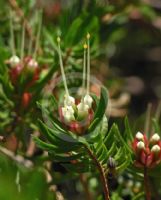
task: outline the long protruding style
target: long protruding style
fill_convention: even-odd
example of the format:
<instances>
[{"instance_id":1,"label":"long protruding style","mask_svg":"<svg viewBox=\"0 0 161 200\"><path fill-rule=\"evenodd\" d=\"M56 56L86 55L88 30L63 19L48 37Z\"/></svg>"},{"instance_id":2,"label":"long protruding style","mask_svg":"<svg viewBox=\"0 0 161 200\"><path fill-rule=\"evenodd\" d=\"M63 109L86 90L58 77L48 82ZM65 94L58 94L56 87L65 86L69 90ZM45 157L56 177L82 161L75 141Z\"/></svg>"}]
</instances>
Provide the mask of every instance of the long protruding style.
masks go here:
<instances>
[{"instance_id":1,"label":"long protruding style","mask_svg":"<svg viewBox=\"0 0 161 200\"><path fill-rule=\"evenodd\" d=\"M60 45L61 40L59 36L57 39L58 45L58 51L60 66L61 72L63 80L65 91L67 96L69 96L69 91L68 90L67 83L65 75L63 63L61 50Z\"/></svg>"},{"instance_id":2,"label":"long protruding style","mask_svg":"<svg viewBox=\"0 0 161 200\"><path fill-rule=\"evenodd\" d=\"M23 22L22 35L21 43L21 47L20 56L22 62L24 57L24 52L25 38L25 25Z\"/></svg>"},{"instance_id":3,"label":"long protruding style","mask_svg":"<svg viewBox=\"0 0 161 200\"><path fill-rule=\"evenodd\" d=\"M13 15L11 9L10 12L10 32L11 42L10 43L12 52L12 56L16 55L15 46L15 40L14 36L13 23L13 19L12 21Z\"/></svg>"},{"instance_id":4,"label":"long protruding style","mask_svg":"<svg viewBox=\"0 0 161 200\"><path fill-rule=\"evenodd\" d=\"M86 65L86 59L87 47L88 49L86 42L83 47L84 47L84 51L83 64L83 77L82 86L83 92L86 86L86 70L87 72ZM84 91L83 94L84 96Z\"/></svg>"},{"instance_id":5,"label":"long protruding style","mask_svg":"<svg viewBox=\"0 0 161 200\"><path fill-rule=\"evenodd\" d=\"M29 39L28 50L28 55L31 55L32 51L32 48L33 42L32 38Z\"/></svg>"},{"instance_id":6,"label":"long protruding style","mask_svg":"<svg viewBox=\"0 0 161 200\"><path fill-rule=\"evenodd\" d=\"M87 94L89 94L90 88L90 35L88 32L87 37Z\"/></svg>"},{"instance_id":7,"label":"long protruding style","mask_svg":"<svg viewBox=\"0 0 161 200\"><path fill-rule=\"evenodd\" d=\"M150 126L151 116L152 104L150 103L149 102L146 113L146 117L144 127L144 131L149 137L150 135Z\"/></svg>"},{"instance_id":8,"label":"long protruding style","mask_svg":"<svg viewBox=\"0 0 161 200\"><path fill-rule=\"evenodd\" d=\"M33 58L36 59L38 49L39 45L39 41L41 32L42 22L42 11L40 11L38 15L39 16L38 29L36 37L35 50L34 51Z\"/></svg>"},{"instance_id":9,"label":"long protruding style","mask_svg":"<svg viewBox=\"0 0 161 200\"><path fill-rule=\"evenodd\" d=\"M30 24L31 28L32 26L31 37L29 38L28 47L28 55L32 55L33 39L34 41L33 37L34 39L35 28L35 22L34 23L34 24ZM36 12L34 21L37 21L38 21L38 12Z\"/></svg>"}]
</instances>

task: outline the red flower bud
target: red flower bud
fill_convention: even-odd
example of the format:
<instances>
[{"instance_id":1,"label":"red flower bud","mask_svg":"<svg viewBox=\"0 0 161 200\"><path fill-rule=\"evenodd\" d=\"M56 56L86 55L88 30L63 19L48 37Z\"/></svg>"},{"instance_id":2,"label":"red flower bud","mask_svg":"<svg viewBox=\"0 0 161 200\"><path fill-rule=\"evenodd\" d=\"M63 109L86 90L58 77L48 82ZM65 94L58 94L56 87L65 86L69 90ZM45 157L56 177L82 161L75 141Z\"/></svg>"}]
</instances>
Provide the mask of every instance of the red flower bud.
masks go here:
<instances>
[{"instance_id":1,"label":"red flower bud","mask_svg":"<svg viewBox=\"0 0 161 200\"><path fill-rule=\"evenodd\" d=\"M59 113L60 119L66 128L75 133L80 135L85 133L85 132L88 128L93 118L94 114L93 110L91 109L90 108L88 114L87 118L82 121L72 120L74 121L69 122L69 123L65 121L62 111L62 107L59 108Z\"/></svg>"},{"instance_id":2,"label":"red flower bud","mask_svg":"<svg viewBox=\"0 0 161 200\"><path fill-rule=\"evenodd\" d=\"M150 138L150 143L148 140L145 134L144 134L142 138L140 131L138 135L138 132L132 144L132 147L134 151L136 157L135 166L138 167L151 167L149 168L156 166L161 160L161 142L160 137L155 134ZM155 144L151 148L151 143Z\"/></svg>"},{"instance_id":3,"label":"red flower bud","mask_svg":"<svg viewBox=\"0 0 161 200\"><path fill-rule=\"evenodd\" d=\"M81 134L82 132L82 128L80 123L76 121L74 121L70 123L69 126L70 131L74 132L75 133Z\"/></svg>"},{"instance_id":4,"label":"red flower bud","mask_svg":"<svg viewBox=\"0 0 161 200\"><path fill-rule=\"evenodd\" d=\"M18 65L10 69L9 73L10 77L11 80L13 84L15 84L22 70L22 66L20 65Z\"/></svg>"},{"instance_id":5,"label":"red flower bud","mask_svg":"<svg viewBox=\"0 0 161 200\"><path fill-rule=\"evenodd\" d=\"M152 136L150 139L150 143L153 144L157 144L160 140L160 136L156 133L153 135Z\"/></svg>"},{"instance_id":6,"label":"red flower bud","mask_svg":"<svg viewBox=\"0 0 161 200\"><path fill-rule=\"evenodd\" d=\"M34 82L38 80L39 78L40 73L40 69L38 68L36 68L34 73L33 80Z\"/></svg>"},{"instance_id":7,"label":"red flower bud","mask_svg":"<svg viewBox=\"0 0 161 200\"><path fill-rule=\"evenodd\" d=\"M32 96L32 94L27 92L25 92L24 94L23 92L22 101L22 105L24 108L28 107L29 104L31 100Z\"/></svg>"}]
</instances>

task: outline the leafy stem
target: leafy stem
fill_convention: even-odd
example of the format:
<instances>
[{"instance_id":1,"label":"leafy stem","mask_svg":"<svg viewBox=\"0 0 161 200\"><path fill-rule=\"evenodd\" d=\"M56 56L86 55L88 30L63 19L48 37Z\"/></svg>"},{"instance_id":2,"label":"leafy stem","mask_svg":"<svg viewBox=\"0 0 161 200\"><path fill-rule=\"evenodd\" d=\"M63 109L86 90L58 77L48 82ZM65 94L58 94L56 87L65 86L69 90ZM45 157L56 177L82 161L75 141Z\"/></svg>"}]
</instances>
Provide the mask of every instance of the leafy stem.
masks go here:
<instances>
[{"instance_id":1,"label":"leafy stem","mask_svg":"<svg viewBox=\"0 0 161 200\"><path fill-rule=\"evenodd\" d=\"M102 183L104 192L105 200L110 200L109 194L108 183L106 178L105 171L103 167L96 157L91 150L86 144L85 147L88 153L91 158L95 163L98 170L100 174L100 178Z\"/></svg>"},{"instance_id":2,"label":"leafy stem","mask_svg":"<svg viewBox=\"0 0 161 200\"><path fill-rule=\"evenodd\" d=\"M150 187L148 175L147 171L147 167L144 167L144 191L145 189L146 200L151 200L151 196Z\"/></svg>"}]
</instances>

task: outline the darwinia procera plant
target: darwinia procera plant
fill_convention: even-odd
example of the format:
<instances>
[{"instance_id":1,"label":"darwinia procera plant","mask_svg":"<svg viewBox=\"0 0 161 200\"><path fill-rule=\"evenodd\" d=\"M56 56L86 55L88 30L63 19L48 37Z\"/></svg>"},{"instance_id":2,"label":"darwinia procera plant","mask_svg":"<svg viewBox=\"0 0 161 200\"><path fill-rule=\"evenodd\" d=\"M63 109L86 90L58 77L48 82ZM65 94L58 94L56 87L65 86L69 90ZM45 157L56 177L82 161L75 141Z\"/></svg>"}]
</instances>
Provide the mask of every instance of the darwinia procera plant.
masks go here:
<instances>
[{"instance_id":1,"label":"darwinia procera plant","mask_svg":"<svg viewBox=\"0 0 161 200\"><path fill-rule=\"evenodd\" d=\"M63 105L56 104L57 106L58 115L56 116L52 110L44 108L44 104L40 105L43 113L45 113L45 123L39 120L40 131L46 139L46 142L36 137L34 139L37 145L48 152L50 160L63 163L61 164L74 176L79 176L83 173L88 172L99 174L100 179L102 184L102 188L104 192L104 199L109 200L110 196L108 178L108 173L114 170L118 173L123 171L131 162L131 150L119 132L117 125L114 124L110 130L108 130L107 118L105 115L105 111L108 104L108 99L107 90L102 86L100 96L98 97L90 93L90 35L87 33L86 42L84 45L84 54L83 65L82 84L83 90L81 97L75 97L70 94L68 87L63 65L62 53L60 46L61 42L60 38L57 38L60 67L65 91ZM126 140L129 136L125 132ZM48 125L47 120L51 122Z\"/></svg>"},{"instance_id":2,"label":"darwinia procera plant","mask_svg":"<svg viewBox=\"0 0 161 200\"><path fill-rule=\"evenodd\" d=\"M161 107L157 109L157 113L151 124L146 120L144 131L136 126L131 132L127 117L122 125L122 121L128 110L128 104L131 96L139 95L139 101L142 94L148 94L148 86L143 83L142 78L146 81L150 77L150 95L144 95L144 102L150 98L156 105L155 97L160 97L159 74L155 77L149 76L145 73L143 77L119 77L120 73L124 75L124 69L120 66L128 66L129 70L140 60L144 62L143 70L149 72L149 62L155 64L155 70L151 73L160 72L158 55L159 49L159 34L160 30L159 15L159 5L153 1L149 4L143 4L141 0L135 1L108 1L107 5L105 0L52 1L27 1L13 0L5 1L1 0L0 5L0 85L0 200L54 200L58 199L104 200L161 200L161 140L159 118ZM129 109L129 117L136 122L135 126L142 125L137 115L141 104L136 106L133 111L133 100ZM41 32L42 14L35 12L36 8L43 9L45 22ZM9 22L8 17L8 5L12 10ZM131 59L120 59L127 55L127 49L129 50L128 55ZM64 39L57 37L60 32ZM96 77L107 87L102 86ZM30 16L30 21L26 18L26 14ZM59 9L59 16L54 16ZM135 50L135 57L130 55ZM128 42L133 38L134 44ZM145 67L148 60L148 71ZM10 24L10 34L7 30ZM91 76L91 70L96 76ZM140 75L140 68L136 69ZM140 55L147 53L143 58ZM87 34L88 30L93 35ZM146 46L146 52L142 48ZM158 80L152 81L153 78Z\"/></svg>"}]
</instances>

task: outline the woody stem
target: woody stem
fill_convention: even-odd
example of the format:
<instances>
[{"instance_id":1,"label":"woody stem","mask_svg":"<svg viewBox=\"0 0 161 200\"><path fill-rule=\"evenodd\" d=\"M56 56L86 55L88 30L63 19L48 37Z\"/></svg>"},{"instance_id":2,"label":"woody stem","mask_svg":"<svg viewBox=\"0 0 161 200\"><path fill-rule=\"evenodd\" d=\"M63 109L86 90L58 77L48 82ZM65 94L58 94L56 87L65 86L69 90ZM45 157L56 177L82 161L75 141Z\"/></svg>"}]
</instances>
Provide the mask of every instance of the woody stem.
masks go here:
<instances>
[{"instance_id":1,"label":"woody stem","mask_svg":"<svg viewBox=\"0 0 161 200\"><path fill-rule=\"evenodd\" d=\"M145 196L145 200L151 200L151 194L149 180L148 176L147 167L144 167L144 184Z\"/></svg>"},{"instance_id":2,"label":"woody stem","mask_svg":"<svg viewBox=\"0 0 161 200\"><path fill-rule=\"evenodd\" d=\"M97 157L96 157L88 146L85 146L86 149L89 155L96 165L97 168L100 174L100 179L102 183L104 194L104 196L105 200L110 200L109 191L107 179L105 173L105 171L101 164L98 160ZM149 200L151 199L146 199Z\"/></svg>"}]
</instances>

